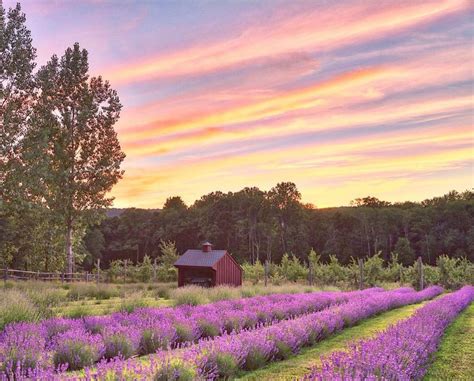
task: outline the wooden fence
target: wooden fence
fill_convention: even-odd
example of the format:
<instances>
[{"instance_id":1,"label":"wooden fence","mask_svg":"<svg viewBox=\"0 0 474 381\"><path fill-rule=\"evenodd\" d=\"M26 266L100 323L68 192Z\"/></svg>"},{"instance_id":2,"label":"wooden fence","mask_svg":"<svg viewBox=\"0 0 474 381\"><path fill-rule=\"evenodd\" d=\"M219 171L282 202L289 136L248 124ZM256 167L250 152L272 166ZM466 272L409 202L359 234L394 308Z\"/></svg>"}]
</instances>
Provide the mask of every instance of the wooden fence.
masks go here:
<instances>
[{"instance_id":1,"label":"wooden fence","mask_svg":"<svg viewBox=\"0 0 474 381\"><path fill-rule=\"evenodd\" d=\"M39 272L20 270L10 269L6 268L0 270L4 281L13 280L34 280L41 281L64 282L96 282L98 283L104 280L100 273L91 273L87 272L79 273L70 273L48 272Z\"/></svg>"}]
</instances>

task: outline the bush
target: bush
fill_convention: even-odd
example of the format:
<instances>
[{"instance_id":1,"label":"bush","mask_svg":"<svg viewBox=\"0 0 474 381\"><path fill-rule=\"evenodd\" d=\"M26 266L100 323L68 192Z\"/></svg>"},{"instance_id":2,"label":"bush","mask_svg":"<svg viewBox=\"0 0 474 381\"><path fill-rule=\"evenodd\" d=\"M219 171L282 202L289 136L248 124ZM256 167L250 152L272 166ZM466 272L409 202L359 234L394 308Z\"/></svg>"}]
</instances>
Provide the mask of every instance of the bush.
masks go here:
<instances>
[{"instance_id":1,"label":"bush","mask_svg":"<svg viewBox=\"0 0 474 381\"><path fill-rule=\"evenodd\" d=\"M17 290L5 289L7 290L0 290L0 330L10 323L23 321L34 322L40 320L42 317L38 309L28 298L25 294Z\"/></svg>"},{"instance_id":2,"label":"bush","mask_svg":"<svg viewBox=\"0 0 474 381\"><path fill-rule=\"evenodd\" d=\"M182 324L176 323L175 326L177 338L175 342L180 343L190 342L194 340L195 338L194 332L193 332L192 328L184 324Z\"/></svg>"},{"instance_id":3,"label":"bush","mask_svg":"<svg viewBox=\"0 0 474 381\"><path fill-rule=\"evenodd\" d=\"M70 285L70 288L68 294L68 299L77 301L78 300L82 300L88 298L94 298L100 300L106 300L111 298L120 296L119 290L116 286L112 285L105 284L83 283L75 283Z\"/></svg>"},{"instance_id":4,"label":"bush","mask_svg":"<svg viewBox=\"0 0 474 381\"><path fill-rule=\"evenodd\" d=\"M194 306L207 303L209 302L209 299L204 295L205 291L202 287L190 285L190 286L181 287L171 291L171 297L175 302L176 305L189 305Z\"/></svg>"},{"instance_id":5,"label":"bush","mask_svg":"<svg viewBox=\"0 0 474 381\"><path fill-rule=\"evenodd\" d=\"M142 262L138 269L138 277L139 281L146 283L150 282L151 279L153 274L153 266L150 259L146 254Z\"/></svg>"},{"instance_id":6,"label":"bush","mask_svg":"<svg viewBox=\"0 0 474 381\"><path fill-rule=\"evenodd\" d=\"M281 263L278 269L279 272L286 280L294 282L298 281L300 279L305 279L308 274L308 270L300 261L296 256L292 255L289 258L289 255L285 253L282 258Z\"/></svg>"},{"instance_id":7,"label":"bush","mask_svg":"<svg viewBox=\"0 0 474 381\"><path fill-rule=\"evenodd\" d=\"M173 282L177 280L177 270L174 266L174 264L179 257L177 251L176 247L174 242L162 240L159 246L162 254L159 258L159 264L157 272L157 276L159 281L166 282Z\"/></svg>"},{"instance_id":8,"label":"bush","mask_svg":"<svg viewBox=\"0 0 474 381\"><path fill-rule=\"evenodd\" d=\"M215 358L215 362L218 374L219 379L228 380L234 378L239 370L239 366L238 362L231 354L227 353L218 353Z\"/></svg>"},{"instance_id":9,"label":"bush","mask_svg":"<svg viewBox=\"0 0 474 381\"><path fill-rule=\"evenodd\" d=\"M206 320L202 320L198 322L199 329L201 330L201 337L204 338L211 338L219 335L219 327L216 326L210 322Z\"/></svg>"},{"instance_id":10,"label":"bush","mask_svg":"<svg viewBox=\"0 0 474 381\"><path fill-rule=\"evenodd\" d=\"M456 289L461 287L467 281L468 277L469 265L466 266L466 263L459 259L455 258L450 258L445 255L441 255L437 260L437 265L439 269L440 275L440 282L443 287L450 289Z\"/></svg>"},{"instance_id":11,"label":"bush","mask_svg":"<svg viewBox=\"0 0 474 381\"><path fill-rule=\"evenodd\" d=\"M248 353L245 360L244 369L249 371L258 369L264 366L267 361L267 358L265 354L258 348L252 348Z\"/></svg>"},{"instance_id":12,"label":"bush","mask_svg":"<svg viewBox=\"0 0 474 381\"><path fill-rule=\"evenodd\" d=\"M104 349L102 340L100 335L93 335L81 329L77 330L71 330L59 335L56 348L53 357L53 362L56 368L68 364L68 370L77 370L92 365L99 360Z\"/></svg>"},{"instance_id":13,"label":"bush","mask_svg":"<svg viewBox=\"0 0 474 381\"><path fill-rule=\"evenodd\" d=\"M139 354L144 355L154 353L161 349L166 349L169 344L169 340L163 338L159 331L153 328L143 329L141 336Z\"/></svg>"},{"instance_id":14,"label":"bush","mask_svg":"<svg viewBox=\"0 0 474 381\"><path fill-rule=\"evenodd\" d=\"M244 274L244 279L252 282L252 284L256 284L261 280L264 278L264 268L261 262L257 260L253 265L247 262L243 263L242 266Z\"/></svg>"},{"instance_id":15,"label":"bush","mask_svg":"<svg viewBox=\"0 0 474 381\"><path fill-rule=\"evenodd\" d=\"M205 290L207 291L207 295L210 302L214 302L218 301L225 300L237 299L241 297L241 293L239 289L235 287L223 286L219 286L217 287L212 288Z\"/></svg>"},{"instance_id":16,"label":"bush","mask_svg":"<svg viewBox=\"0 0 474 381\"><path fill-rule=\"evenodd\" d=\"M124 333L115 333L105 336L104 341L105 350L103 355L107 359L112 359L118 357L126 359L136 354L136 349L133 343L131 338Z\"/></svg>"},{"instance_id":17,"label":"bush","mask_svg":"<svg viewBox=\"0 0 474 381\"><path fill-rule=\"evenodd\" d=\"M127 298L122 300L120 306L119 311L131 313L137 309L138 308L146 307L146 304L142 298L140 294L135 294L135 297L133 294L128 297Z\"/></svg>"},{"instance_id":18,"label":"bush","mask_svg":"<svg viewBox=\"0 0 474 381\"><path fill-rule=\"evenodd\" d=\"M8 325L0 336L0 370L14 373L18 366L23 370L36 368L41 361L46 361L45 355L43 357L45 342L43 328L35 324L27 323L20 323L13 325Z\"/></svg>"},{"instance_id":19,"label":"bush","mask_svg":"<svg viewBox=\"0 0 474 381\"><path fill-rule=\"evenodd\" d=\"M196 370L189 365L184 363L182 360L171 360L166 363L161 367L158 370L154 377L154 381L192 381L197 378L197 374Z\"/></svg>"}]
</instances>

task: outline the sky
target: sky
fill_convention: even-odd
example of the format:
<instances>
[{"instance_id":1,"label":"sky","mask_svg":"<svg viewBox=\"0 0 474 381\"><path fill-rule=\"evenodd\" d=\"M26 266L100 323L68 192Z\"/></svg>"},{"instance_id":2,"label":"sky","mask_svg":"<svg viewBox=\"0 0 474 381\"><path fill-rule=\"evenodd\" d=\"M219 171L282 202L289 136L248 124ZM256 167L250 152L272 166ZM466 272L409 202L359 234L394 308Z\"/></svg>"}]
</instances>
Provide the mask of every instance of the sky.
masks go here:
<instances>
[{"instance_id":1,"label":"sky","mask_svg":"<svg viewBox=\"0 0 474 381\"><path fill-rule=\"evenodd\" d=\"M378 1L279 0L86 1L33 0L21 2L38 54L38 63L43 66L53 54L60 55L76 41L89 51L91 75L103 75L118 92L124 108L116 128L122 148L127 156L123 164L125 176L113 189L114 207L160 208L168 196L180 195L188 204L213 191L237 191L247 186L256 186L266 191L282 180L295 182L305 201L319 207L347 205L353 199L370 195L389 201L419 201L456 189L460 191L474 187L474 38L474 2L466 0ZM3 0L6 7L14 5L15 1Z\"/></svg>"}]
</instances>

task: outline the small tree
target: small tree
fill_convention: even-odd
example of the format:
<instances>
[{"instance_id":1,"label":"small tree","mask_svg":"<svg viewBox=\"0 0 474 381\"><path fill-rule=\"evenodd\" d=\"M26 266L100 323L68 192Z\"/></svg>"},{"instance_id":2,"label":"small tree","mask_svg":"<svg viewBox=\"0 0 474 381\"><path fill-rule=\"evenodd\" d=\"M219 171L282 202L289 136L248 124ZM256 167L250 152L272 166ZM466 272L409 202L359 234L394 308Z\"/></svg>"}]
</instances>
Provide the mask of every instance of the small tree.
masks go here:
<instances>
[{"instance_id":1,"label":"small tree","mask_svg":"<svg viewBox=\"0 0 474 381\"><path fill-rule=\"evenodd\" d=\"M249 280L253 283L251 284L256 284L261 280L264 278L264 268L262 264L258 259L253 265L247 262L245 262L242 266L244 274L245 280Z\"/></svg>"},{"instance_id":2,"label":"small tree","mask_svg":"<svg viewBox=\"0 0 474 381\"><path fill-rule=\"evenodd\" d=\"M283 277L290 281L296 282L299 278L300 279L304 278L307 274L307 270L303 264L299 260L296 256L292 255L290 258L286 252L283 256L280 266L280 272Z\"/></svg>"},{"instance_id":3,"label":"small tree","mask_svg":"<svg viewBox=\"0 0 474 381\"><path fill-rule=\"evenodd\" d=\"M403 237L400 237L397 242L395 246L394 252L398 255L398 257L403 264L405 265L409 265L413 263L415 259L415 254L413 250L410 245L410 243L408 239Z\"/></svg>"},{"instance_id":4,"label":"small tree","mask_svg":"<svg viewBox=\"0 0 474 381\"><path fill-rule=\"evenodd\" d=\"M177 278L177 271L174 265L179 256L174 242L161 240L159 246L162 254L159 258L158 278L162 281L175 281Z\"/></svg>"},{"instance_id":5,"label":"small tree","mask_svg":"<svg viewBox=\"0 0 474 381\"><path fill-rule=\"evenodd\" d=\"M145 256L142 263L140 264L138 272L138 276L140 281L143 282L149 282L152 276L153 272L153 266L150 258L147 254Z\"/></svg>"}]
</instances>

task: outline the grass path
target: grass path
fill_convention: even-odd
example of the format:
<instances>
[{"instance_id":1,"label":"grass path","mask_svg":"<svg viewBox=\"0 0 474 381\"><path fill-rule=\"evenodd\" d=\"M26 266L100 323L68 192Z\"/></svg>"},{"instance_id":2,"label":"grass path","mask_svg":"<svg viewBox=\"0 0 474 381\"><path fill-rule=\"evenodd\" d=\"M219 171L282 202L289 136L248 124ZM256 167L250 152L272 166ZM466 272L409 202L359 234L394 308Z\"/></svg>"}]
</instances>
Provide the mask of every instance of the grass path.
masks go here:
<instances>
[{"instance_id":1,"label":"grass path","mask_svg":"<svg viewBox=\"0 0 474 381\"><path fill-rule=\"evenodd\" d=\"M464 311L460 315L447 329L436 354L433 363L424 379L425 381L458 380L474 380L474 303L470 303L472 304Z\"/></svg>"},{"instance_id":2,"label":"grass path","mask_svg":"<svg viewBox=\"0 0 474 381\"><path fill-rule=\"evenodd\" d=\"M308 374L312 367L320 364L320 356L329 354L334 351L346 349L349 343L353 341L374 336L375 334L402 319L408 318L419 308L430 301L426 301L421 303L406 306L395 309L365 320L355 326L345 329L338 333L327 338L313 346L308 348L304 348L299 354L286 360L272 363L261 369L251 372L242 373L238 379L241 380L251 381L256 380L260 381L269 380L293 380Z\"/></svg>"}]
</instances>

